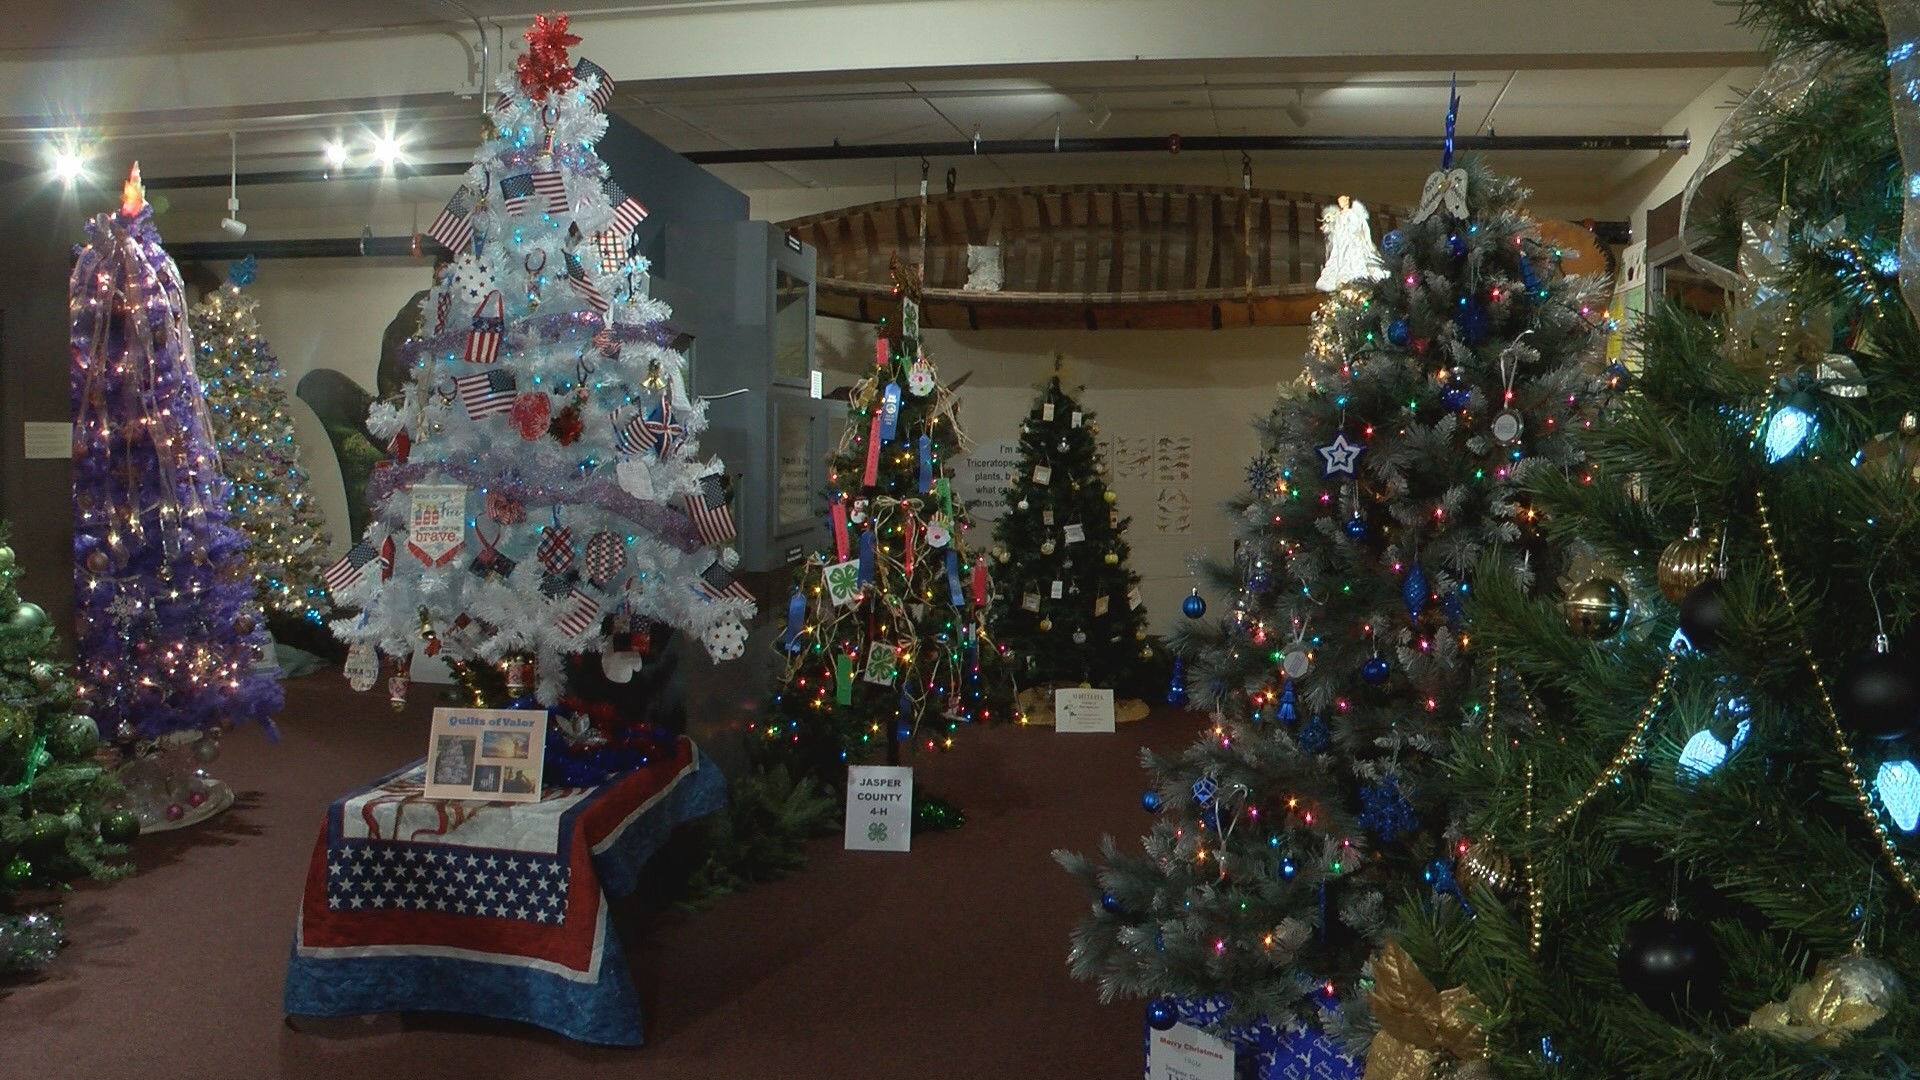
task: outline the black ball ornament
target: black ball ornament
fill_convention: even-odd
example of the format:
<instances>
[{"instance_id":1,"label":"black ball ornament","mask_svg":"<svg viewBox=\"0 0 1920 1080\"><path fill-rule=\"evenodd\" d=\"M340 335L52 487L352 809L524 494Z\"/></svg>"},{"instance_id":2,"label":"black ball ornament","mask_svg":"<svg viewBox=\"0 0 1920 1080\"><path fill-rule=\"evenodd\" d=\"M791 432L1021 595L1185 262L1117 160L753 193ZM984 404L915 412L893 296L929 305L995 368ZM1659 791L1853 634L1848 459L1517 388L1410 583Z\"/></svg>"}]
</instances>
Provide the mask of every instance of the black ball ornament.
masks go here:
<instances>
[{"instance_id":1,"label":"black ball ornament","mask_svg":"<svg viewBox=\"0 0 1920 1080\"><path fill-rule=\"evenodd\" d=\"M1683 1010L1706 1011L1717 1005L1725 966L1717 946L1704 923L1663 914L1629 926L1619 948L1617 967L1622 985L1650 1009L1668 1018L1677 1018Z\"/></svg>"},{"instance_id":2,"label":"black ball ornament","mask_svg":"<svg viewBox=\"0 0 1920 1080\"><path fill-rule=\"evenodd\" d=\"M31 852L44 855L56 852L63 846L67 833L66 822L58 815L46 812L36 813L28 822L27 832L23 847Z\"/></svg>"},{"instance_id":3,"label":"black ball ornament","mask_svg":"<svg viewBox=\"0 0 1920 1080\"><path fill-rule=\"evenodd\" d=\"M1833 703L1843 726L1851 735L1880 739L1894 739L1913 731L1920 725L1920 685L1911 659L1898 657L1881 647L1851 659L1841 671L1833 686Z\"/></svg>"},{"instance_id":4,"label":"black ball ornament","mask_svg":"<svg viewBox=\"0 0 1920 1080\"><path fill-rule=\"evenodd\" d=\"M1717 648L1725 621L1725 609L1721 594L1721 580L1711 577L1688 592L1679 604L1679 627L1693 647L1701 651L1710 651Z\"/></svg>"}]
</instances>

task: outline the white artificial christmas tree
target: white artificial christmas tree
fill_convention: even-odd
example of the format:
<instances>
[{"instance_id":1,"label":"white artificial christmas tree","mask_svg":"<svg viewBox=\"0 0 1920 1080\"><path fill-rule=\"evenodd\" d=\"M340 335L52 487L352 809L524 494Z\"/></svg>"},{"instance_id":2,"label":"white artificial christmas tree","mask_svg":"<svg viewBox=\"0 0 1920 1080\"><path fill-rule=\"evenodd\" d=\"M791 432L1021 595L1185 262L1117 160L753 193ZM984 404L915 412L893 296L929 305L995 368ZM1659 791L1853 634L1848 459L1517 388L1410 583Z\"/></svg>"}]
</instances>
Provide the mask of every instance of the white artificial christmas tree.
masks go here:
<instances>
[{"instance_id":1,"label":"white artificial christmas tree","mask_svg":"<svg viewBox=\"0 0 1920 1080\"><path fill-rule=\"evenodd\" d=\"M532 691L546 705L567 692L563 655L597 652L616 681L630 675L653 624L676 628L699 638L717 660L740 656L755 602L733 576L732 526L720 461L696 456L706 408L685 391L685 359L668 345L667 306L647 296L645 261L627 254L631 232L647 212L611 182L592 146L605 130L606 75L588 61L569 67L565 16L536 19L517 73L501 78L492 134L480 147L462 187L427 233L456 255L422 304L422 332L404 348L412 374L401 401L374 406L368 428L388 441L393 460L376 469L367 489L374 520L356 548L327 572L336 603L362 610L332 625L356 649L348 674L368 672L373 647L394 666L389 686L397 705L405 696L408 658L417 650L442 657L472 691L488 668L503 672L510 698Z\"/></svg>"}]
</instances>

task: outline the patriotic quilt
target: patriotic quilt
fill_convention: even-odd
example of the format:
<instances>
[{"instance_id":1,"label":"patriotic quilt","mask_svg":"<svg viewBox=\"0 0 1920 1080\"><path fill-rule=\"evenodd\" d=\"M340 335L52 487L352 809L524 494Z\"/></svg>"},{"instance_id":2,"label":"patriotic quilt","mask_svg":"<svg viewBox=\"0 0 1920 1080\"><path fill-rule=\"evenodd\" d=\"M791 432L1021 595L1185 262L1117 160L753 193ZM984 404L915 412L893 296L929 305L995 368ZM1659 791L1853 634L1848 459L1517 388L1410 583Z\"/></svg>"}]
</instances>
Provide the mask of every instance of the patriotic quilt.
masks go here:
<instances>
[{"instance_id":1,"label":"patriotic quilt","mask_svg":"<svg viewBox=\"0 0 1920 1080\"><path fill-rule=\"evenodd\" d=\"M719 811L726 803L720 771L684 736L673 759L655 762L595 788L548 788L539 802L511 804L426 799L423 760L331 804L310 862L285 988L285 1012L294 1015L336 1016L416 1010L472 1013L534 1024L589 1044L640 1045L642 1036L638 1002L618 938L609 925L608 900L633 891L644 864L677 825Z\"/></svg>"}]
</instances>

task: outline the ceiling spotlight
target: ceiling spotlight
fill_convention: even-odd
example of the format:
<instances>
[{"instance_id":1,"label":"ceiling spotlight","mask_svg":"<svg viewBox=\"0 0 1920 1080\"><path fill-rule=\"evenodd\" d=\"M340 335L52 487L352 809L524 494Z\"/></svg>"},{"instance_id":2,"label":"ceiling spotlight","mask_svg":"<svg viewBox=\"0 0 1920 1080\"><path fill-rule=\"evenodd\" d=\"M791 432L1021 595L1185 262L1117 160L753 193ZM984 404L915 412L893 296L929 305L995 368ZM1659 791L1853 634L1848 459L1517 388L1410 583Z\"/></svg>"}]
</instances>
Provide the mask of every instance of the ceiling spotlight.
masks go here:
<instances>
[{"instance_id":1,"label":"ceiling spotlight","mask_svg":"<svg viewBox=\"0 0 1920 1080\"><path fill-rule=\"evenodd\" d=\"M1284 107L1283 111L1296 127L1305 128L1308 124L1311 118L1309 111L1303 105L1304 91L1296 88L1296 101Z\"/></svg>"},{"instance_id":2,"label":"ceiling spotlight","mask_svg":"<svg viewBox=\"0 0 1920 1080\"><path fill-rule=\"evenodd\" d=\"M347 151L345 145L337 139L324 144L322 150L323 160L329 168L342 168L347 162Z\"/></svg>"},{"instance_id":3,"label":"ceiling spotlight","mask_svg":"<svg viewBox=\"0 0 1920 1080\"><path fill-rule=\"evenodd\" d=\"M1103 130L1112 117L1112 110L1096 98L1087 115L1087 121L1092 129L1097 132Z\"/></svg>"},{"instance_id":4,"label":"ceiling spotlight","mask_svg":"<svg viewBox=\"0 0 1920 1080\"><path fill-rule=\"evenodd\" d=\"M237 196L237 134L230 132L230 196L227 202L228 216L220 222L221 229L229 236L235 239L243 237L247 231L248 226L238 218L240 203Z\"/></svg>"},{"instance_id":5,"label":"ceiling spotlight","mask_svg":"<svg viewBox=\"0 0 1920 1080\"><path fill-rule=\"evenodd\" d=\"M48 152L48 168L53 177L64 185L70 187L85 177L87 172L87 156L77 145L69 143L52 147Z\"/></svg>"},{"instance_id":6,"label":"ceiling spotlight","mask_svg":"<svg viewBox=\"0 0 1920 1080\"><path fill-rule=\"evenodd\" d=\"M375 137L373 141L371 151L373 159L384 168L390 169L401 160L402 152L398 139L393 134L386 134Z\"/></svg>"}]
</instances>

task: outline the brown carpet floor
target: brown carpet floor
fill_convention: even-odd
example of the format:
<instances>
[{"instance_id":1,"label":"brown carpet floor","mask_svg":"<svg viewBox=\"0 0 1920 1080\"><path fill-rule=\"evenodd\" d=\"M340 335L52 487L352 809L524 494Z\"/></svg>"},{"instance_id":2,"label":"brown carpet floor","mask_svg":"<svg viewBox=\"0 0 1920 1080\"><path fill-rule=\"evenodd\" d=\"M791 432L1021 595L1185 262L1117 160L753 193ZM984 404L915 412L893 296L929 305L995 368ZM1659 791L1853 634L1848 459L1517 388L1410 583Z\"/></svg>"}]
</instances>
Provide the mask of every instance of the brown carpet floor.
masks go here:
<instances>
[{"instance_id":1,"label":"brown carpet floor","mask_svg":"<svg viewBox=\"0 0 1920 1080\"><path fill-rule=\"evenodd\" d=\"M1192 738L1197 718L1164 707L1113 735L1060 735L1045 727L969 732L956 753L918 760L917 782L965 807L971 821L958 832L919 837L911 854L841 852L837 837L816 842L807 868L688 916L662 910L627 919L627 949L646 1013L647 1046L632 1051L585 1047L522 1025L441 1014L285 1023L280 1009L283 973L306 860L329 800L423 753L429 701L395 717L378 694L354 694L331 672L289 682L280 744L251 733L233 735L214 771L240 793L234 809L196 828L144 838L137 847L138 875L108 887L83 886L67 903L71 945L43 979L0 987L0 1076L12 1080L161 1080L531 1078L645 1077L649 1080L804 1080L846 1078L1119 1080L1140 1075L1142 1030L1138 1003L1099 1006L1094 988L1068 979L1064 960L1068 930L1086 902L1049 856L1056 846L1090 849L1104 831L1132 840L1144 827L1138 747L1174 748Z\"/></svg>"}]
</instances>

